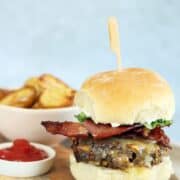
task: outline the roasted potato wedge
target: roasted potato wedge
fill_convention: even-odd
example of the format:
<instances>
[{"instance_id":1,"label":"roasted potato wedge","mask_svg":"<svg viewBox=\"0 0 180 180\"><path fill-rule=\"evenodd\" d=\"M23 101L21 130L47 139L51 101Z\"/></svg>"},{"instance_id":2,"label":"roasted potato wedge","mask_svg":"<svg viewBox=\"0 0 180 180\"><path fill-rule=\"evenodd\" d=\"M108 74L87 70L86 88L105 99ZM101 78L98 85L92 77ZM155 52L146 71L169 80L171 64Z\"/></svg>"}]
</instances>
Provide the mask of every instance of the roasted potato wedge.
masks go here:
<instances>
[{"instance_id":1,"label":"roasted potato wedge","mask_svg":"<svg viewBox=\"0 0 180 180\"><path fill-rule=\"evenodd\" d=\"M43 108L50 108L63 107L72 105L75 92L75 91L62 81L49 74L45 74L41 76L40 75L40 79L42 87L44 90L40 97L39 102L39 106Z\"/></svg>"},{"instance_id":2,"label":"roasted potato wedge","mask_svg":"<svg viewBox=\"0 0 180 180\"><path fill-rule=\"evenodd\" d=\"M43 108L39 102L39 100L34 103L36 104L33 104L32 108L35 109L42 109Z\"/></svg>"},{"instance_id":3,"label":"roasted potato wedge","mask_svg":"<svg viewBox=\"0 0 180 180\"><path fill-rule=\"evenodd\" d=\"M36 91L37 95L39 95L43 92L43 88L40 80L38 77L33 77L31 78L30 78L26 81L24 86L27 87L33 87Z\"/></svg>"},{"instance_id":4,"label":"roasted potato wedge","mask_svg":"<svg viewBox=\"0 0 180 180\"><path fill-rule=\"evenodd\" d=\"M9 94L11 91L6 89L0 89L0 100Z\"/></svg>"},{"instance_id":5,"label":"roasted potato wedge","mask_svg":"<svg viewBox=\"0 0 180 180\"><path fill-rule=\"evenodd\" d=\"M43 74L42 76L29 78L25 83L23 87L23 88L16 90L12 91L2 90L0 88L0 104L2 104L19 107L28 108L40 109L47 108L53 108L69 106L73 104L74 94L75 96L75 91L62 81L53 76L49 74Z\"/></svg>"},{"instance_id":6,"label":"roasted potato wedge","mask_svg":"<svg viewBox=\"0 0 180 180\"><path fill-rule=\"evenodd\" d=\"M71 96L73 92L71 91L73 91L69 86L59 79L58 79L53 76L49 74L45 74L41 76L40 75L41 84L44 89L48 89L53 87L54 88L58 88L62 90L60 91L63 91L67 96Z\"/></svg>"},{"instance_id":7,"label":"roasted potato wedge","mask_svg":"<svg viewBox=\"0 0 180 180\"><path fill-rule=\"evenodd\" d=\"M13 92L9 94L2 99L1 98L0 104L8 105L18 107L27 108L32 106L36 100L37 97L36 92L34 88L26 87L16 90Z\"/></svg>"},{"instance_id":8,"label":"roasted potato wedge","mask_svg":"<svg viewBox=\"0 0 180 180\"><path fill-rule=\"evenodd\" d=\"M44 108L51 108L64 107L69 106L73 104L73 98L72 96L68 96L64 91L65 90L58 87L52 87L47 89L46 89L42 95L40 97L39 102L43 109Z\"/></svg>"}]
</instances>

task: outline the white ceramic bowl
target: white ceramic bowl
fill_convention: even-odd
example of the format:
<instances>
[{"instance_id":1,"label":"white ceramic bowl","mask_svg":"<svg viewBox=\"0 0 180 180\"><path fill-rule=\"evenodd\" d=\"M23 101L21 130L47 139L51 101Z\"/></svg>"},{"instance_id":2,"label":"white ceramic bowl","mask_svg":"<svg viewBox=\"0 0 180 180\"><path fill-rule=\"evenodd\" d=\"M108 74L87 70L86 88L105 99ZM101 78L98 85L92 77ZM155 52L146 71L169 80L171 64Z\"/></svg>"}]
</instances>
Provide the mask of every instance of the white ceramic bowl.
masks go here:
<instances>
[{"instance_id":1,"label":"white ceramic bowl","mask_svg":"<svg viewBox=\"0 0 180 180\"><path fill-rule=\"evenodd\" d=\"M41 121L45 121L49 120L54 121L61 121L59 122L68 121L73 121L75 120L74 115L78 113L78 108L74 107L61 108L55 109L28 109L12 107L10 106L0 105L0 134L4 137L9 140L13 140L19 138L23 138L27 139L32 142L38 142L46 144L51 144L56 143L62 140L65 137L58 135L52 135L46 132L45 128L41 126Z\"/></svg>"},{"instance_id":2,"label":"white ceramic bowl","mask_svg":"<svg viewBox=\"0 0 180 180\"><path fill-rule=\"evenodd\" d=\"M49 171L53 164L54 160L56 154L54 150L48 146L47 146L40 144L34 143L30 143L33 145L38 148L43 150L48 154L48 158L42 160L30 162L19 162L3 160L0 159L0 175L2 175L14 177L29 177L38 176L43 174ZM8 147L12 146L12 143L3 143L1 144L0 145L0 149L8 148Z\"/></svg>"}]
</instances>

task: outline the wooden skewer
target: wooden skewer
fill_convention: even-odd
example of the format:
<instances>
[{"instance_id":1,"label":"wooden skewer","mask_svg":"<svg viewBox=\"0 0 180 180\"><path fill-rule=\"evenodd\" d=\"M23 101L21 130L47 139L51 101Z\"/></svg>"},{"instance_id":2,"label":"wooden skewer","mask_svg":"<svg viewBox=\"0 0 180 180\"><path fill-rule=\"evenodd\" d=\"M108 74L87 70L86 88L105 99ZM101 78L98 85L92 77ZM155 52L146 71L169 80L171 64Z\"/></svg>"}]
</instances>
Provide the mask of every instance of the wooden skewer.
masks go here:
<instances>
[{"instance_id":1,"label":"wooden skewer","mask_svg":"<svg viewBox=\"0 0 180 180\"><path fill-rule=\"evenodd\" d=\"M110 17L108 21L109 38L110 40L110 46L113 52L116 54L117 60L118 69L120 70L122 68L121 57L120 47L119 34L117 19L114 17Z\"/></svg>"}]
</instances>

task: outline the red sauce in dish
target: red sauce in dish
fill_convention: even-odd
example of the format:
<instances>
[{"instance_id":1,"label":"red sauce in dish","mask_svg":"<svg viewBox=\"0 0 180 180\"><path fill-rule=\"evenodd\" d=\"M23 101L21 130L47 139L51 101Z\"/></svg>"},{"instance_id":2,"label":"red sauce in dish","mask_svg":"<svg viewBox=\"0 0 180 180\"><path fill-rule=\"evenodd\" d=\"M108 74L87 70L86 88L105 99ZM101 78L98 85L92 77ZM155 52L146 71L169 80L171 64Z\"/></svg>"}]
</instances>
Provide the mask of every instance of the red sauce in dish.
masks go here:
<instances>
[{"instance_id":1,"label":"red sauce in dish","mask_svg":"<svg viewBox=\"0 0 180 180\"><path fill-rule=\"evenodd\" d=\"M18 139L13 142L13 146L10 147L5 149L0 149L0 159L12 161L30 162L35 161L46 159L48 156L46 152L30 144L27 140L23 139Z\"/></svg>"}]
</instances>

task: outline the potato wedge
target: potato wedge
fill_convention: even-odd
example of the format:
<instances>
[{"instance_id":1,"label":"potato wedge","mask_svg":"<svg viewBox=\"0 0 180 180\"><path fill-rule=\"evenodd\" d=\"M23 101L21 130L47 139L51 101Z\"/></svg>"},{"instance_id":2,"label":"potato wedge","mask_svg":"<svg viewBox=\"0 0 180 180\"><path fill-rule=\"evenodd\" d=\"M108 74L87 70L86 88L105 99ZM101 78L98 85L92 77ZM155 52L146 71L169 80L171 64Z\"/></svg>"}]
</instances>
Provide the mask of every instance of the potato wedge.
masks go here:
<instances>
[{"instance_id":1,"label":"potato wedge","mask_svg":"<svg viewBox=\"0 0 180 180\"><path fill-rule=\"evenodd\" d=\"M27 80L24 85L23 88L16 90L8 92L5 90L1 90L0 88L0 104L2 104L19 107L28 108L40 109L47 108L53 108L69 106L73 104L74 94L75 96L75 91L62 81L59 79L55 77L50 74L44 74L38 77L34 77L27 79Z\"/></svg>"},{"instance_id":2,"label":"potato wedge","mask_svg":"<svg viewBox=\"0 0 180 180\"><path fill-rule=\"evenodd\" d=\"M39 100L40 104L43 108L50 108L65 107L69 106L73 104L73 97L71 96L67 96L67 94L63 91L65 90L58 87L52 87L47 89L46 89L42 95L41 95Z\"/></svg>"},{"instance_id":3,"label":"potato wedge","mask_svg":"<svg viewBox=\"0 0 180 180\"><path fill-rule=\"evenodd\" d=\"M0 89L0 100L9 94L11 91L6 89Z\"/></svg>"},{"instance_id":4,"label":"potato wedge","mask_svg":"<svg viewBox=\"0 0 180 180\"><path fill-rule=\"evenodd\" d=\"M39 100L37 101L33 104L31 108L36 109L43 109L43 108L39 102Z\"/></svg>"},{"instance_id":5,"label":"potato wedge","mask_svg":"<svg viewBox=\"0 0 180 180\"><path fill-rule=\"evenodd\" d=\"M25 83L24 86L27 87L33 87L36 91L37 95L40 95L41 94L43 90L40 79L37 77L31 77L33 78L29 78Z\"/></svg>"},{"instance_id":6,"label":"potato wedge","mask_svg":"<svg viewBox=\"0 0 180 180\"><path fill-rule=\"evenodd\" d=\"M43 82L44 87L47 88L53 86L55 86L59 84L64 87L68 87L68 85L66 84L61 80L57 78L50 74L45 74L41 75L39 79Z\"/></svg>"},{"instance_id":7,"label":"potato wedge","mask_svg":"<svg viewBox=\"0 0 180 180\"><path fill-rule=\"evenodd\" d=\"M62 81L53 76L49 74L44 74L39 77L33 77L27 80L25 84L25 87L31 87L35 88L37 93L39 97L35 103L33 104L32 108L38 109L43 108L44 108L63 107L72 105L72 100L74 97L75 91Z\"/></svg>"},{"instance_id":8,"label":"potato wedge","mask_svg":"<svg viewBox=\"0 0 180 180\"><path fill-rule=\"evenodd\" d=\"M0 104L8 105L12 106L19 107L27 108L32 106L36 100L37 96L36 97L36 92L34 88L26 87L16 90L13 92L9 94L2 99L1 98Z\"/></svg>"},{"instance_id":9,"label":"potato wedge","mask_svg":"<svg viewBox=\"0 0 180 180\"><path fill-rule=\"evenodd\" d=\"M54 88L58 88L62 90L60 91L62 91L68 96L72 96L73 92L73 89L71 88L61 80L49 74L45 74L41 76L40 75L40 79L42 84L41 84L44 89L47 89L52 87Z\"/></svg>"}]
</instances>

